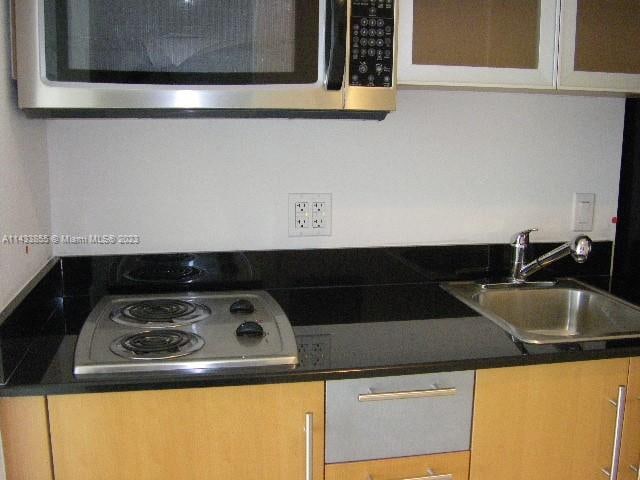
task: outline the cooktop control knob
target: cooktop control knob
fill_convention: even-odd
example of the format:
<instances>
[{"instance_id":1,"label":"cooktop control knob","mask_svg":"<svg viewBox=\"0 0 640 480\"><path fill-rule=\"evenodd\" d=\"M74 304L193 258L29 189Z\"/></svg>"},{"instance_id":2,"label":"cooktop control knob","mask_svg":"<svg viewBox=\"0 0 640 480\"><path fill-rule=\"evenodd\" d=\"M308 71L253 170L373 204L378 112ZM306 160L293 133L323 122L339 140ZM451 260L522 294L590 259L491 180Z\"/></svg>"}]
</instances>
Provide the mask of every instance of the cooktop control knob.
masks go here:
<instances>
[{"instance_id":1,"label":"cooktop control knob","mask_svg":"<svg viewBox=\"0 0 640 480\"><path fill-rule=\"evenodd\" d=\"M247 321L239 325L235 332L238 337L264 337L264 330L262 326L255 322L251 321Z\"/></svg>"},{"instance_id":2,"label":"cooktop control knob","mask_svg":"<svg viewBox=\"0 0 640 480\"><path fill-rule=\"evenodd\" d=\"M253 305L249 300L243 299L239 299L233 303L230 307L230 312L233 314L239 313L242 314L248 314L253 313L255 309Z\"/></svg>"}]
</instances>

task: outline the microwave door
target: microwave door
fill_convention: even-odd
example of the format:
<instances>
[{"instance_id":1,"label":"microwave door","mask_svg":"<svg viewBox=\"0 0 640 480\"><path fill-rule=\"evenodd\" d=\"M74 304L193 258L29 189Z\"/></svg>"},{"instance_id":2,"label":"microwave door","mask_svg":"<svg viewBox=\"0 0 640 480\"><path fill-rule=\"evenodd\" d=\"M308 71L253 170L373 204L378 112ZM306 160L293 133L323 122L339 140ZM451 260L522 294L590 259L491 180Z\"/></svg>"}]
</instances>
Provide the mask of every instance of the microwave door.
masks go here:
<instances>
[{"instance_id":1,"label":"microwave door","mask_svg":"<svg viewBox=\"0 0 640 480\"><path fill-rule=\"evenodd\" d=\"M343 78L345 68L346 20L346 0L219 0L213 1L147 0L24 0L16 4L19 97L20 107L30 109L158 109L163 110L234 109L339 110L344 108Z\"/></svg>"}]
</instances>

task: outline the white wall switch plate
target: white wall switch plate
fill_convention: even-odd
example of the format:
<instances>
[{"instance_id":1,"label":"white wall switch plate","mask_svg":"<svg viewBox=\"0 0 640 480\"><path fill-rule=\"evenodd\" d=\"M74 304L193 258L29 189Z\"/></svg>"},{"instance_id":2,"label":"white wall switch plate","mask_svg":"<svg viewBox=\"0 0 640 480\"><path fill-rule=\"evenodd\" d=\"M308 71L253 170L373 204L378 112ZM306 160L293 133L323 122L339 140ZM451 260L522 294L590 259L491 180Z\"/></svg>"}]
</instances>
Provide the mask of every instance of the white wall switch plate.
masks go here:
<instances>
[{"instance_id":1,"label":"white wall switch plate","mask_svg":"<svg viewBox=\"0 0 640 480\"><path fill-rule=\"evenodd\" d=\"M289 196L288 206L289 212L289 226L288 231L290 237L305 236L331 236L331 230L332 195L329 193L291 193Z\"/></svg>"},{"instance_id":2,"label":"white wall switch plate","mask_svg":"<svg viewBox=\"0 0 640 480\"><path fill-rule=\"evenodd\" d=\"M595 193L574 193L573 214L573 231L580 232L588 232L593 230L595 202Z\"/></svg>"}]
</instances>

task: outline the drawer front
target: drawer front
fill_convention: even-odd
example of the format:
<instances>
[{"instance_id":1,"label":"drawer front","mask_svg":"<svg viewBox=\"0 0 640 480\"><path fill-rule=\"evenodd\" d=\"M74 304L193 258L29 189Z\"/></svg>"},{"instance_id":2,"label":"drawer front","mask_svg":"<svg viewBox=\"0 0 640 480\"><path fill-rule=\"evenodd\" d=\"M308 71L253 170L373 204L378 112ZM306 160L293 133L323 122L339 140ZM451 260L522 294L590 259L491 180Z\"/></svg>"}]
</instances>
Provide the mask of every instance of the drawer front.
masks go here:
<instances>
[{"instance_id":1,"label":"drawer front","mask_svg":"<svg viewBox=\"0 0 640 480\"><path fill-rule=\"evenodd\" d=\"M403 480L407 479L444 480L468 480L469 474L469 451L452 453L420 456L360 462L353 462L327 465L325 469L325 480Z\"/></svg>"},{"instance_id":2,"label":"drawer front","mask_svg":"<svg viewBox=\"0 0 640 480\"><path fill-rule=\"evenodd\" d=\"M430 374L348 380L328 381L326 385L326 463L332 463L398 457L469 450L470 440L474 379L474 371Z\"/></svg>"}]
</instances>

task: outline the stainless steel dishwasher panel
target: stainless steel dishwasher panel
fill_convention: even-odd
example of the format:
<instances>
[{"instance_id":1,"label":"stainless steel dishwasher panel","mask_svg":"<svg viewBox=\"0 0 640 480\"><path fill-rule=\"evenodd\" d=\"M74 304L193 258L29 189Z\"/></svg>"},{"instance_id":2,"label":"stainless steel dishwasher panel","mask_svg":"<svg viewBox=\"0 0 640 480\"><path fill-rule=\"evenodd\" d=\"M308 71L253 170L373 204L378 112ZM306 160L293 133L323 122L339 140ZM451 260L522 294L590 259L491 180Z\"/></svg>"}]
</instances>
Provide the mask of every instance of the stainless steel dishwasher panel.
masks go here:
<instances>
[{"instance_id":1,"label":"stainless steel dishwasher panel","mask_svg":"<svg viewBox=\"0 0 640 480\"><path fill-rule=\"evenodd\" d=\"M402 376L328 381L326 391L326 463L332 463L468 450L470 446L474 382L475 378L474 371L453 372Z\"/></svg>"}]
</instances>

